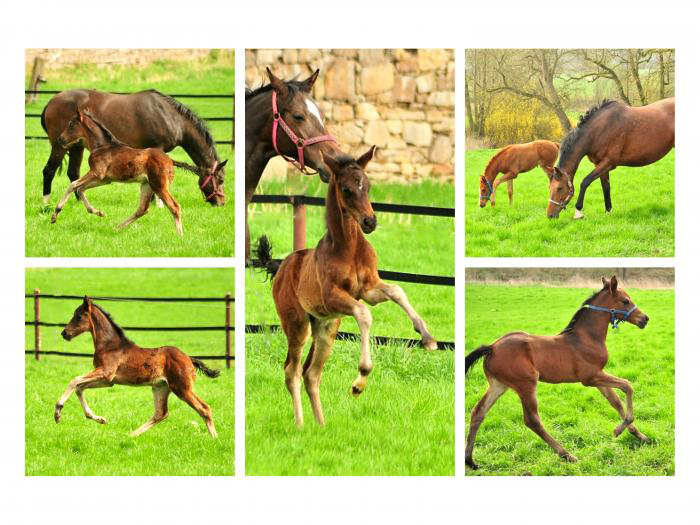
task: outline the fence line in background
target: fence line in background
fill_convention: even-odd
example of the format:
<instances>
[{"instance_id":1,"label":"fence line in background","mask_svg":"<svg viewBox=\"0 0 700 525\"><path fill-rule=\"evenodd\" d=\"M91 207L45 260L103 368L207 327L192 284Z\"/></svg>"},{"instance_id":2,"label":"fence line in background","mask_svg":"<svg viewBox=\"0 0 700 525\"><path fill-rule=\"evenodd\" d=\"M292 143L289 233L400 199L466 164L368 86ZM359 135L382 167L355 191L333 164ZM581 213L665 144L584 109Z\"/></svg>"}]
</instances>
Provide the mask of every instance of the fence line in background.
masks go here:
<instances>
[{"instance_id":1,"label":"fence line in background","mask_svg":"<svg viewBox=\"0 0 700 525\"><path fill-rule=\"evenodd\" d=\"M236 329L231 323L231 305L235 300L228 292L225 297L114 297L110 296L98 297L92 297L92 299L102 301L166 302L179 302L183 303L200 302L223 302L225 310L225 324L221 326L174 326L162 327L124 326L124 330L140 331L225 331L226 335L225 348L225 356L191 356L202 359L219 359L226 360L226 367L230 369L230 362L236 359L232 352L232 341L231 332ZM42 321L40 317L40 302L41 298L55 300L82 300L84 296L73 295L41 294L39 289L35 289L33 293L25 294L25 298L32 298L34 307L34 320L25 321L25 326L34 326L34 350L25 350L25 354L34 354L36 360L40 360L40 355L52 355L89 357L93 354L50 351L41 350L41 334L40 327L63 327L67 323L55 323Z\"/></svg>"}]
</instances>

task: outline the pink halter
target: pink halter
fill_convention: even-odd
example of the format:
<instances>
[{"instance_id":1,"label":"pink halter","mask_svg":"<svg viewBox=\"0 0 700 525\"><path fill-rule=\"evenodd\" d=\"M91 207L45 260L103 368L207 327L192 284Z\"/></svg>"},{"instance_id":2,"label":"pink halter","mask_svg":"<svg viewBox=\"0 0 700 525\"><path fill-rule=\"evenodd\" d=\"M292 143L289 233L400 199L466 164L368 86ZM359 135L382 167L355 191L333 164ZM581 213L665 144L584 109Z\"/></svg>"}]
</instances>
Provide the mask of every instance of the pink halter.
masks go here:
<instances>
[{"instance_id":1,"label":"pink halter","mask_svg":"<svg viewBox=\"0 0 700 525\"><path fill-rule=\"evenodd\" d=\"M200 189L204 195L205 200L209 201L212 197L217 196L225 198L225 196L219 185L215 175L219 167L219 163L220 162L216 161L213 168L209 174L199 185ZM211 181L212 183L213 191L207 195L205 191L205 186Z\"/></svg>"},{"instance_id":2,"label":"pink halter","mask_svg":"<svg viewBox=\"0 0 700 525\"><path fill-rule=\"evenodd\" d=\"M273 117L272 138L273 146L276 152L286 160L292 164L303 173L308 174L314 174L305 170L304 153L304 147L326 141L331 141L337 144L336 140L332 135L328 134L318 136L306 139L298 137L284 120L278 110L277 101L277 93L273 89L272 94L272 107ZM278 124L297 148L297 160L285 155L279 151L277 144Z\"/></svg>"}]
</instances>

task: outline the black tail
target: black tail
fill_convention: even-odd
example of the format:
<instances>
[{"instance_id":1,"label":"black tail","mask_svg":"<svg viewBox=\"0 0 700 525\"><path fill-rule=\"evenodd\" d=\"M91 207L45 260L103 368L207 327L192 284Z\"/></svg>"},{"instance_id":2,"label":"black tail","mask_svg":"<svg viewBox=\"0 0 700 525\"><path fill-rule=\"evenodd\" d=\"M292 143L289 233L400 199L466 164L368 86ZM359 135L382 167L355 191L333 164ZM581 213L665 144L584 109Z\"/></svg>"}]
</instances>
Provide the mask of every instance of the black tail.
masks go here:
<instances>
[{"instance_id":1,"label":"black tail","mask_svg":"<svg viewBox=\"0 0 700 525\"><path fill-rule=\"evenodd\" d=\"M221 371L208 368L201 360L194 358L190 358L195 368L200 371L204 373L207 377L214 378L218 377Z\"/></svg>"},{"instance_id":2,"label":"black tail","mask_svg":"<svg viewBox=\"0 0 700 525\"><path fill-rule=\"evenodd\" d=\"M492 353L493 346L489 345L482 345L473 351L465 357L465 376L467 375L470 369L478 360L482 358L487 357Z\"/></svg>"},{"instance_id":3,"label":"black tail","mask_svg":"<svg viewBox=\"0 0 700 525\"><path fill-rule=\"evenodd\" d=\"M197 175L200 175L200 171L198 167L185 163L173 160L173 165L178 168L185 170Z\"/></svg>"},{"instance_id":4,"label":"black tail","mask_svg":"<svg viewBox=\"0 0 700 525\"><path fill-rule=\"evenodd\" d=\"M267 237L263 235L259 239L254 249L254 252L258 260L260 261L259 266L265 269L268 275L272 278L276 275L281 263L272 259L272 247Z\"/></svg>"},{"instance_id":5,"label":"black tail","mask_svg":"<svg viewBox=\"0 0 700 525\"><path fill-rule=\"evenodd\" d=\"M45 113L48 106L48 103L43 109L41 115L41 125L43 129L47 134L48 132L45 120Z\"/></svg>"}]
</instances>

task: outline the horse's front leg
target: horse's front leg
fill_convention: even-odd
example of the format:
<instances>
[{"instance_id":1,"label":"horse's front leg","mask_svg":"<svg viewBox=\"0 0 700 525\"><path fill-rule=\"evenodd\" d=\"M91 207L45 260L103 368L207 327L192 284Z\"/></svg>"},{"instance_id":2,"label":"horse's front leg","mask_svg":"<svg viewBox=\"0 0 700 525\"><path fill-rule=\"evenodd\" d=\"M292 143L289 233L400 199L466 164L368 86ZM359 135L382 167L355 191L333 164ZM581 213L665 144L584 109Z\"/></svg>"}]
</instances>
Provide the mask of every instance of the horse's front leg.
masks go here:
<instances>
[{"instance_id":1,"label":"horse's front leg","mask_svg":"<svg viewBox=\"0 0 700 525\"><path fill-rule=\"evenodd\" d=\"M60 422L61 416L61 412L65 403L72 393L79 387L98 381L106 380L104 372L102 369L95 369L87 374L74 378L68 385L63 394L57 402L55 406L54 418L56 423Z\"/></svg>"},{"instance_id":2,"label":"horse's front leg","mask_svg":"<svg viewBox=\"0 0 700 525\"><path fill-rule=\"evenodd\" d=\"M437 349L437 343L433 337L429 332L426 324L414 309L410 303L404 291L400 286L386 283L382 281L378 281L372 288L364 292L362 298L367 302L372 305L388 300L393 301L403 309L412 322L415 331L421 335L421 342L424 348L428 350L433 350Z\"/></svg>"},{"instance_id":3,"label":"horse's front leg","mask_svg":"<svg viewBox=\"0 0 700 525\"><path fill-rule=\"evenodd\" d=\"M633 389L631 383L627 380L610 375L601 370L591 378L582 383L586 386L604 387L615 388L619 389L625 393L626 403L626 413L622 422L614 429L614 436L617 437L634 422L633 407Z\"/></svg>"},{"instance_id":4,"label":"horse's front leg","mask_svg":"<svg viewBox=\"0 0 700 525\"><path fill-rule=\"evenodd\" d=\"M590 174L585 177L581 183L577 200L575 207L576 211L575 212L574 219L579 219L584 217L583 211L583 205L586 191L588 187L593 181L609 172L610 168L605 160L595 167L595 168Z\"/></svg>"},{"instance_id":5,"label":"horse's front leg","mask_svg":"<svg viewBox=\"0 0 700 525\"><path fill-rule=\"evenodd\" d=\"M492 201L492 206L495 205L495 194L498 186L503 183L508 182L509 204L512 205L512 192L513 194L512 185L512 180L516 178L518 174L509 171L502 175L498 180L494 180L493 186Z\"/></svg>"},{"instance_id":6,"label":"horse's front leg","mask_svg":"<svg viewBox=\"0 0 700 525\"><path fill-rule=\"evenodd\" d=\"M610 190L610 171L600 177L601 184L604 198L605 208L608 213L612 211L611 197Z\"/></svg>"},{"instance_id":7,"label":"horse's front leg","mask_svg":"<svg viewBox=\"0 0 700 525\"><path fill-rule=\"evenodd\" d=\"M101 181L93 171L89 171L88 173L76 181L70 183L65 193L58 203L54 212L51 217L51 223L56 223L58 213L59 214L74 191L79 191L78 195L82 195L82 191L105 184L105 182ZM89 212L94 213L100 216L105 216L101 211L94 209L84 197L81 197Z\"/></svg>"}]
</instances>

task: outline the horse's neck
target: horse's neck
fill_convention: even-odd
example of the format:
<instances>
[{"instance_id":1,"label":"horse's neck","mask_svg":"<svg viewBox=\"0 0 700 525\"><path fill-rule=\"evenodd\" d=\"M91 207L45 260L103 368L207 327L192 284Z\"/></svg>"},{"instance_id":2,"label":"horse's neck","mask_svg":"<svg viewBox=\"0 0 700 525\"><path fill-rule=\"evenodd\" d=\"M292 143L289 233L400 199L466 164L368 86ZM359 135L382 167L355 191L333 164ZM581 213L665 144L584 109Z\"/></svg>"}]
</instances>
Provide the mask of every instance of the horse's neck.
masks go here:
<instances>
[{"instance_id":1,"label":"horse's neck","mask_svg":"<svg viewBox=\"0 0 700 525\"><path fill-rule=\"evenodd\" d=\"M217 160L213 151L202 134L192 122L187 121L183 131L183 138L180 145L190 157L197 167L209 170L212 168Z\"/></svg>"},{"instance_id":2,"label":"horse's neck","mask_svg":"<svg viewBox=\"0 0 700 525\"><path fill-rule=\"evenodd\" d=\"M327 234L330 238L333 246L336 251L351 252L356 248L358 239L362 234L358 224L341 206L335 176L332 176L329 187L326 199L326 214Z\"/></svg>"},{"instance_id":3,"label":"horse's neck","mask_svg":"<svg viewBox=\"0 0 700 525\"><path fill-rule=\"evenodd\" d=\"M106 317L98 308L92 308L92 320L94 328L92 333L95 351L97 353L110 347L120 340L119 336L109 320Z\"/></svg>"},{"instance_id":4,"label":"horse's neck","mask_svg":"<svg viewBox=\"0 0 700 525\"><path fill-rule=\"evenodd\" d=\"M610 320L610 313L586 309L574 327L573 331L579 335L584 336L598 342L605 343L608 331Z\"/></svg>"},{"instance_id":5,"label":"horse's neck","mask_svg":"<svg viewBox=\"0 0 700 525\"><path fill-rule=\"evenodd\" d=\"M245 143L246 161L246 190L254 191L265 168L270 159L277 155L272 142L272 117L271 92L264 92L246 102Z\"/></svg>"},{"instance_id":6,"label":"horse's neck","mask_svg":"<svg viewBox=\"0 0 700 525\"><path fill-rule=\"evenodd\" d=\"M558 163L558 167L570 176L572 180L572 182L581 161L588 152L589 140L588 136L585 136L578 139L575 143L569 150L566 155L562 158L560 148L560 158Z\"/></svg>"},{"instance_id":7,"label":"horse's neck","mask_svg":"<svg viewBox=\"0 0 700 525\"><path fill-rule=\"evenodd\" d=\"M488 163L484 172L484 175L489 182L493 183L498 174L499 174L502 157L505 152L501 151Z\"/></svg>"}]
</instances>

